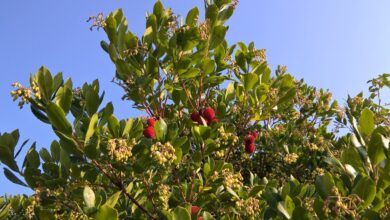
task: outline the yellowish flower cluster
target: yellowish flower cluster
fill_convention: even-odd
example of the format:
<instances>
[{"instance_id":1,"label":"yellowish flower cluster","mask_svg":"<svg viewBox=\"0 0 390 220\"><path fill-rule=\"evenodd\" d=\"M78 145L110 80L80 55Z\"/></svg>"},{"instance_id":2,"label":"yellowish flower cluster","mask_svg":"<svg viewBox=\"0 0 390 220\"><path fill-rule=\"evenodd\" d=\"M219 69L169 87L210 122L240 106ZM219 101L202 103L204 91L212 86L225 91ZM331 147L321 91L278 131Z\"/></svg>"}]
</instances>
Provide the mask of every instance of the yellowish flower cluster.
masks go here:
<instances>
[{"instance_id":1,"label":"yellowish flower cluster","mask_svg":"<svg viewBox=\"0 0 390 220\"><path fill-rule=\"evenodd\" d=\"M41 94L39 88L35 82L32 82L32 88L27 88L22 86L19 82L16 82L11 85L16 89L12 91L11 92L11 97L12 95L14 101L18 99L18 98L22 98L21 99L18 104L21 109L25 103L26 104L29 103L31 98L32 98L32 95L34 95L36 99L41 99Z\"/></svg>"},{"instance_id":2,"label":"yellowish flower cluster","mask_svg":"<svg viewBox=\"0 0 390 220\"><path fill-rule=\"evenodd\" d=\"M108 154L112 160L114 160L118 162L126 162L132 155L132 151L133 147L137 144L137 142L134 138L132 138L129 143L126 139L110 139L107 144Z\"/></svg>"},{"instance_id":3,"label":"yellowish flower cluster","mask_svg":"<svg viewBox=\"0 0 390 220\"><path fill-rule=\"evenodd\" d=\"M248 216L252 216L259 213L260 211L259 200L255 198L252 197L246 200L241 199L241 200L236 201L236 207L240 209L241 210L245 211L245 214Z\"/></svg>"},{"instance_id":4,"label":"yellowish flower cluster","mask_svg":"<svg viewBox=\"0 0 390 220\"><path fill-rule=\"evenodd\" d=\"M292 164L296 162L299 157L296 153L290 153L292 154L288 153L290 154L286 154L284 158L283 157L284 162L288 164Z\"/></svg>"},{"instance_id":5,"label":"yellowish flower cluster","mask_svg":"<svg viewBox=\"0 0 390 220\"><path fill-rule=\"evenodd\" d=\"M153 158L158 161L158 163L162 165L166 164L168 165L173 162L176 158L175 150L171 143L170 142L166 142L165 144L158 142L156 144L152 145L151 150Z\"/></svg>"},{"instance_id":6,"label":"yellowish flower cluster","mask_svg":"<svg viewBox=\"0 0 390 220\"><path fill-rule=\"evenodd\" d=\"M225 151L223 150L219 150L221 151L216 151L215 154L217 158L223 158L225 155Z\"/></svg>"},{"instance_id":7,"label":"yellowish flower cluster","mask_svg":"<svg viewBox=\"0 0 390 220\"><path fill-rule=\"evenodd\" d=\"M29 219L33 219L35 216L34 210L36 206L39 206L40 202L40 193L41 193L39 189L37 189L36 188L35 193L32 197L32 199L31 204L28 205L25 210L25 214L28 220Z\"/></svg>"},{"instance_id":8,"label":"yellowish flower cluster","mask_svg":"<svg viewBox=\"0 0 390 220\"><path fill-rule=\"evenodd\" d=\"M314 172L314 174L319 175L317 176L321 176L325 175L325 170L322 168L317 167Z\"/></svg>"},{"instance_id":9,"label":"yellowish flower cluster","mask_svg":"<svg viewBox=\"0 0 390 220\"><path fill-rule=\"evenodd\" d=\"M307 146L310 151L319 151L320 150L318 146L314 143L308 143Z\"/></svg>"},{"instance_id":10,"label":"yellowish flower cluster","mask_svg":"<svg viewBox=\"0 0 390 220\"><path fill-rule=\"evenodd\" d=\"M223 183L225 187L230 187L228 188L236 189L240 188L243 185L242 180L243 182L243 178L240 173L234 173L228 169L224 169L223 171L222 169L222 175L224 179Z\"/></svg>"},{"instance_id":11,"label":"yellowish flower cluster","mask_svg":"<svg viewBox=\"0 0 390 220\"><path fill-rule=\"evenodd\" d=\"M69 219L72 220L86 220L93 219L88 217L88 216L83 213L79 213L79 212L72 211L70 214Z\"/></svg>"},{"instance_id":12,"label":"yellowish flower cluster","mask_svg":"<svg viewBox=\"0 0 390 220\"><path fill-rule=\"evenodd\" d=\"M161 201L164 208L165 209L169 208L168 207L168 203L171 191L170 193L170 187L167 185L163 184L159 186L159 191L158 189L159 194L159 198Z\"/></svg>"},{"instance_id":13,"label":"yellowish flower cluster","mask_svg":"<svg viewBox=\"0 0 390 220\"><path fill-rule=\"evenodd\" d=\"M352 217L354 219L360 219L360 217L357 211L359 204L363 201L357 196L342 197L337 188L336 186L332 187L331 192L334 196L330 197L324 201L324 204L323 209L325 213L326 216L333 212L334 213L338 216L343 216L348 215ZM334 201L334 205L330 205L333 203Z\"/></svg>"},{"instance_id":14,"label":"yellowish flower cluster","mask_svg":"<svg viewBox=\"0 0 390 220\"><path fill-rule=\"evenodd\" d=\"M223 145L225 146L231 144L233 145L237 143L239 139L239 137L235 135L234 134L229 132L225 132L224 128L222 125L219 129L218 127L219 137L215 141L217 147L221 147L219 146Z\"/></svg>"}]
</instances>

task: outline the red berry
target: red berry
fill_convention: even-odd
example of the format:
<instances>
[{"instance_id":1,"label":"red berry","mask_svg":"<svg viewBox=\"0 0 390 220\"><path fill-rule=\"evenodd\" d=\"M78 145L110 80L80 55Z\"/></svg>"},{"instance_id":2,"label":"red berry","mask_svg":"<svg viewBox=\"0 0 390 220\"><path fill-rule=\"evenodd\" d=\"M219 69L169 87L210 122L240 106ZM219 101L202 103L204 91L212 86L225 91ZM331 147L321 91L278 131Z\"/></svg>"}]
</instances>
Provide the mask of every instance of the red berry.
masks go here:
<instances>
[{"instance_id":1,"label":"red berry","mask_svg":"<svg viewBox=\"0 0 390 220\"><path fill-rule=\"evenodd\" d=\"M257 131L253 131L249 133L254 136L254 137L256 140L258 136L258 132Z\"/></svg>"},{"instance_id":2,"label":"red berry","mask_svg":"<svg viewBox=\"0 0 390 220\"><path fill-rule=\"evenodd\" d=\"M199 122L201 116L200 116L199 112L193 112L191 115L191 120L195 122Z\"/></svg>"},{"instance_id":3,"label":"red berry","mask_svg":"<svg viewBox=\"0 0 390 220\"><path fill-rule=\"evenodd\" d=\"M153 127L156 121L155 118L149 118L147 121L147 125Z\"/></svg>"},{"instance_id":4,"label":"red berry","mask_svg":"<svg viewBox=\"0 0 390 220\"><path fill-rule=\"evenodd\" d=\"M203 220L202 216L198 216L197 220Z\"/></svg>"},{"instance_id":5,"label":"red berry","mask_svg":"<svg viewBox=\"0 0 390 220\"><path fill-rule=\"evenodd\" d=\"M150 127L145 128L143 132L144 136L147 138L154 139L155 137L155 132L154 127L148 126Z\"/></svg>"},{"instance_id":6,"label":"red berry","mask_svg":"<svg viewBox=\"0 0 390 220\"><path fill-rule=\"evenodd\" d=\"M211 123L218 123L220 121L216 118L215 118L211 120Z\"/></svg>"},{"instance_id":7,"label":"red berry","mask_svg":"<svg viewBox=\"0 0 390 220\"><path fill-rule=\"evenodd\" d=\"M249 143L251 144L245 144L245 150L248 154L252 154L255 150L255 144L253 143Z\"/></svg>"},{"instance_id":8,"label":"red berry","mask_svg":"<svg viewBox=\"0 0 390 220\"><path fill-rule=\"evenodd\" d=\"M200 207L198 206L192 206L191 209L191 215L197 215L200 210Z\"/></svg>"},{"instance_id":9,"label":"red berry","mask_svg":"<svg viewBox=\"0 0 390 220\"><path fill-rule=\"evenodd\" d=\"M208 121L212 121L215 117L215 112L213 108L209 107L205 109L204 110L202 116Z\"/></svg>"},{"instance_id":10,"label":"red berry","mask_svg":"<svg viewBox=\"0 0 390 220\"><path fill-rule=\"evenodd\" d=\"M255 138L252 134L248 134L247 136L246 134L245 140L245 144L248 145L254 143L255 139Z\"/></svg>"}]
</instances>

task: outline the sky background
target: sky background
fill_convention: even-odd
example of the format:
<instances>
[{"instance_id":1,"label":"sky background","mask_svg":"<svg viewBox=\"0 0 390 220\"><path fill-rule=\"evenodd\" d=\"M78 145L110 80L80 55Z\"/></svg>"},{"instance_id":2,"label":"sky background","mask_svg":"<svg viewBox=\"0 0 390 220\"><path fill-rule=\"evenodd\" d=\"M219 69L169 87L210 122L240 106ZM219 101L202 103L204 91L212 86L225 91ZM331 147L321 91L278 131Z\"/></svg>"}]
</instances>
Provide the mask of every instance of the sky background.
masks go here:
<instances>
[{"instance_id":1,"label":"sky background","mask_svg":"<svg viewBox=\"0 0 390 220\"><path fill-rule=\"evenodd\" d=\"M354 95L361 91L367 91L366 81L382 73L390 72L390 1L386 0L367 1L345 0L325 0L321 1L295 0L241 0L233 16L228 23L230 27L227 36L230 44L240 41L247 43L254 41L257 48L266 48L268 60L273 70L279 65L286 65L290 73L297 78L304 78L308 84L327 89L333 92L334 98L343 103L348 94ZM75 87L98 78L101 84L101 89L106 91L105 101L112 100L115 107L115 113L120 119L140 115L132 109L130 103L121 101L122 90L109 81L114 77L114 66L107 55L100 47L100 41L107 38L103 31L89 31L90 23L85 22L89 16L102 12L106 15L117 8L122 8L129 21L129 28L139 36L144 32L145 22L145 13L152 10L154 0L132 1L126 0L95 1L65 0L61 1L45 0L24 1L23 0L0 1L0 132L9 132L19 127L21 135L21 141L30 138L30 143L35 140L38 147L49 147L51 142L55 137L49 126L40 122L31 114L28 106L20 111L10 97L11 83L17 81L27 86L29 74L34 73L44 64L53 74L62 71L65 78L72 77ZM180 0L162 0L164 6L172 8L175 13L185 17L189 9L195 6L203 8L203 0L184 1ZM16 186L4 178L0 164L0 194L30 193L25 187Z\"/></svg>"}]
</instances>

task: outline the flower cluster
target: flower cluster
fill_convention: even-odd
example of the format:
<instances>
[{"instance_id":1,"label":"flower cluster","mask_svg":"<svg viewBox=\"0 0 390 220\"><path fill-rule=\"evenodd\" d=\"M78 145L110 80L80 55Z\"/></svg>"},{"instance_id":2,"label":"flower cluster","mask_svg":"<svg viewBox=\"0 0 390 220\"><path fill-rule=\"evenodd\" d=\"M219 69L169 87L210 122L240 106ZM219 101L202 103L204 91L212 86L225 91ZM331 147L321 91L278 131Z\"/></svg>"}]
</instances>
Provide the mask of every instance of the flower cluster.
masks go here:
<instances>
[{"instance_id":1,"label":"flower cluster","mask_svg":"<svg viewBox=\"0 0 390 220\"><path fill-rule=\"evenodd\" d=\"M241 199L241 200L236 201L236 207L239 209L244 211L246 216L251 216L255 215L255 214L260 212L259 201L258 199L252 197L245 200Z\"/></svg>"},{"instance_id":2,"label":"flower cluster","mask_svg":"<svg viewBox=\"0 0 390 220\"><path fill-rule=\"evenodd\" d=\"M69 219L72 220L88 220L93 218L89 218L86 214L78 212L72 211L70 214Z\"/></svg>"},{"instance_id":3,"label":"flower cluster","mask_svg":"<svg viewBox=\"0 0 390 220\"><path fill-rule=\"evenodd\" d=\"M225 151L224 150L220 150L215 152L215 156L218 158L223 158L225 155Z\"/></svg>"},{"instance_id":4,"label":"flower cluster","mask_svg":"<svg viewBox=\"0 0 390 220\"><path fill-rule=\"evenodd\" d=\"M12 91L11 92L11 97L12 95L14 101L18 99L18 98L22 98L21 99L18 104L21 109L25 103L26 104L29 103L31 98L33 94L36 99L41 99L41 94L38 86L33 80L32 85L32 87L30 88L23 87L19 82L16 82L12 84L12 88L13 87L16 89Z\"/></svg>"},{"instance_id":5,"label":"flower cluster","mask_svg":"<svg viewBox=\"0 0 390 220\"><path fill-rule=\"evenodd\" d=\"M360 198L358 196L342 197L340 193L337 188L335 186L331 189L331 193L335 196L332 196L325 200L324 204L323 209L326 215L328 215L333 212L337 215L339 216L343 216L347 215L352 217L354 219L359 218L359 215L357 211L358 204L362 202Z\"/></svg>"},{"instance_id":6,"label":"flower cluster","mask_svg":"<svg viewBox=\"0 0 390 220\"><path fill-rule=\"evenodd\" d=\"M161 201L163 206L165 209L168 208L168 203L171 191L170 193L170 187L167 185L163 184L159 186L159 191L158 189L159 197L160 201Z\"/></svg>"},{"instance_id":7,"label":"flower cluster","mask_svg":"<svg viewBox=\"0 0 390 220\"><path fill-rule=\"evenodd\" d=\"M151 146L151 150L153 158L158 161L158 163L162 165L167 164L169 164L176 159L175 149L174 148L170 142L166 142L165 144L158 142L157 143Z\"/></svg>"},{"instance_id":8,"label":"flower cluster","mask_svg":"<svg viewBox=\"0 0 390 220\"><path fill-rule=\"evenodd\" d=\"M133 147L137 144L137 142L134 138L132 138L129 143L126 139L110 139L108 142L107 146L108 154L112 160L114 160L118 162L126 162L132 155L132 151Z\"/></svg>"},{"instance_id":9,"label":"flower cluster","mask_svg":"<svg viewBox=\"0 0 390 220\"><path fill-rule=\"evenodd\" d=\"M219 147L222 145L226 146L227 145L231 144L233 145L237 143L239 139L239 137L230 132L226 132L223 126L222 125L219 129L218 127L219 137L216 139L215 140L216 146Z\"/></svg>"},{"instance_id":10,"label":"flower cluster","mask_svg":"<svg viewBox=\"0 0 390 220\"><path fill-rule=\"evenodd\" d=\"M34 210L36 206L39 206L41 200L40 199L40 190L36 188L35 193L32 197L31 203L26 207L25 212L27 219L34 219L35 215L35 214Z\"/></svg>"},{"instance_id":11,"label":"flower cluster","mask_svg":"<svg viewBox=\"0 0 390 220\"><path fill-rule=\"evenodd\" d=\"M222 175L224 179L223 182L224 186L227 187L234 189L237 189L239 188L244 184L242 183L243 179L242 175L239 173L234 173L230 170L229 169L225 169L222 171Z\"/></svg>"},{"instance_id":12,"label":"flower cluster","mask_svg":"<svg viewBox=\"0 0 390 220\"><path fill-rule=\"evenodd\" d=\"M319 151L320 150L318 146L314 143L308 143L307 146L310 151Z\"/></svg>"},{"instance_id":13,"label":"flower cluster","mask_svg":"<svg viewBox=\"0 0 390 220\"><path fill-rule=\"evenodd\" d=\"M299 157L296 153L291 153L291 154L289 153L288 155L287 153L283 159L284 162L288 164L292 164L296 162Z\"/></svg>"}]
</instances>

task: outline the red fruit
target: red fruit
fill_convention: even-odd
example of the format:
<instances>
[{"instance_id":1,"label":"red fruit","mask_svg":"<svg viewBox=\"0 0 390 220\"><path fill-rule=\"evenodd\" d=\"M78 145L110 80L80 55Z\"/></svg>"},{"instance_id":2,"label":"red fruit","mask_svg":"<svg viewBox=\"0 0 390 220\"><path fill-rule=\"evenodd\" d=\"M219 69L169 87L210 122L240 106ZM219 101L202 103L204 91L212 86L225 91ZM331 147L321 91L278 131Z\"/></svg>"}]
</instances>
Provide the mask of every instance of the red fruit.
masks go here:
<instances>
[{"instance_id":1,"label":"red fruit","mask_svg":"<svg viewBox=\"0 0 390 220\"><path fill-rule=\"evenodd\" d=\"M203 220L202 216L198 216L197 220Z\"/></svg>"},{"instance_id":2,"label":"red fruit","mask_svg":"<svg viewBox=\"0 0 390 220\"><path fill-rule=\"evenodd\" d=\"M154 139L155 137L155 132L154 127L148 126L150 127L145 128L143 132L143 135L147 138Z\"/></svg>"},{"instance_id":3,"label":"red fruit","mask_svg":"<svg viewBox=\"0 0 390 220\"><path fill-rule=\"evenodd\" d=\"M245 150L248 154L252 154L255 150L255 144L253 143L249 143L251 144L245 144Z\"/></svg>"},{"instance_id":4,"label":"red fruit","mask_svg":"<svg viewBox=\"0 0 390 220\"><path fill-rule=\"evenodd\" d=\"M198 206L192 206L191 209L191 215L197 215L200 210L200 207Z\"/></svg>"},{"instance_id":5,"label":"red fruit","mask_svg":"<svg viewBox=\"0 0 390 220\"><path fill-rule=\"evenodd\" d=\"M200 117L201 117L199 113L200 112L193 112L191 115L191 120L195 122L199 122L200 121Z\"/></svg>"},{"instance_id":6,"label":"red fruit","mask_svg":"<svg viewBox=\"0 0 390 220\"><path fill-rule=\"evenodd\" d=\"M212 121L215 117L215 112L213 108L209 107L205 109L204 110L202 116L208 121Z\"/></svg>"},{"instance_id":7,"label":"red fruit","mask_svg":"<svg viewBox=\"0 0 390 220\"><path fill-rule=\"evenodd\" d=\"M220 121L216 118L215 117L212 121L211 119L211 123L218 123Z\"/></svg>"},{"instance_id":8,"label":"red fruit","mask_svg":"<svg viewBox=\"0 0 390 220\"><path fill-rule=\"evenodd\" d=\"M147 125L153 127L156 121L155 118L149 118L147 121Z\"/></svg>"},{"instance_id":9,"label":"red fruit","mask_svg":"<svg viewBox=\"0 0 390 220\"><path fill-rule=\"evenodd\" d=\"M254 137L256 140L258 136L258 132L257 131L253 131L249 133L254 136Z\"/></svg>"},{"instance_id":10,"label":"red fruit","mask_svg":"<svg viewBox=\"0 0 390 220\"><path fill-rule=\"evenodd\" d=\"M253 134L248 134L247 136L246 134L245 141L245 145L248 145L254 143L255 139L255 136L251 135Z\"/></svg>"}]
</instances>

